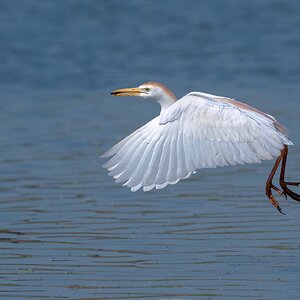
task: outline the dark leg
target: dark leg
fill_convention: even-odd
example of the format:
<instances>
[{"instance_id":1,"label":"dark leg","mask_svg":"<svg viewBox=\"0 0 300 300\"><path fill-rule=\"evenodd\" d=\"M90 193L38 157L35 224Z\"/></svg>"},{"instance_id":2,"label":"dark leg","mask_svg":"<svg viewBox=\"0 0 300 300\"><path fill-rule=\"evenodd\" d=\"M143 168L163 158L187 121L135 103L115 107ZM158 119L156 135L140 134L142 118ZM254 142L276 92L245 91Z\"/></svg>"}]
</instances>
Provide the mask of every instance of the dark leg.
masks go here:
<instances>
[{"instance_id":1,"label":"dark leg","mask_svg":"<svg viewBox=\"0 0 300 300\"><path fill-rule=\"evenodd\" d=\"M282 154L277 158L277 159L270 173L266 182L266 194L269 199L269 200L273 206L277 208L279 212L283 214L283 213L279 205L279 204L275 198L272 194L272 190L270 189L273 189L282 196L282 191L278 188L273 185L272 181L279 165L283 157Z\"/></svg>"},{"instance_id":2,"label":"dark leg","mask_svg":"<svg viewBox=\"0 0 300 300\"><path fill-rule=\"evenodd\" d=\"M300 202L300 195L299 195L292 191L286 186L290 185L297 186L300 184L300 182L287 182L284 180L285 174L286 163L288 152L288 147L289 146L285 145L283 150L282 151L282 163L280 175L280 180L279 182L285 196L287 199L287 195L288 196L295 200Z\"/></svg>"}]
</instances>

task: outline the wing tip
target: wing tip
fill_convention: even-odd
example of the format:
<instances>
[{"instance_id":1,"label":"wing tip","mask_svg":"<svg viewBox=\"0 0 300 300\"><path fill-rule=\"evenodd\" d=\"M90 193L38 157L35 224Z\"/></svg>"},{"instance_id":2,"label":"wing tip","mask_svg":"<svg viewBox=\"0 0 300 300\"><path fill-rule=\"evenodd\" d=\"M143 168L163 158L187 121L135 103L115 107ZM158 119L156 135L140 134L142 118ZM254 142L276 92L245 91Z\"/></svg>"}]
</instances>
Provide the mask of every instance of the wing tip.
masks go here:
<instances>
[{"instance_id":1,"label":"wing tip","mask_svg":"<svg viewBox=\"0 0 300 300\"><path fill-rule=\"evenodd\" d=\"M114 154L109 153L111 152L111 149L108 150L99 155L99 158L108 158L112 156Z\"/></svg>"}]
</instances>

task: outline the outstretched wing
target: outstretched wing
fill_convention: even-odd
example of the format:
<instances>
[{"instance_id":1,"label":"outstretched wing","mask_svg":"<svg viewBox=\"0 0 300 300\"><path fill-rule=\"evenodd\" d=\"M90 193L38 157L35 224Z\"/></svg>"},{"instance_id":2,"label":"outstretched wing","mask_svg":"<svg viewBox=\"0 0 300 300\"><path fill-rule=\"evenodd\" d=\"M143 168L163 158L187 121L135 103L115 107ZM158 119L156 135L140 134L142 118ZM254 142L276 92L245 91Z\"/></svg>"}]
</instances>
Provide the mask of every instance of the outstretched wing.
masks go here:
<instances>
[{"instance_id":1,"label":"outstretched wing","mask_svg":"<svg viewBox=\"0 0 300 300\"><path fill-rule=\"evenodd\" d=\"M271 116L261 112L247 105L232 99L196 92L192 92L182 98L163 111L160 115L128 136L101 156L106 157L112 157L104 165L116 182L130 187L133 192L142 187L146 192L154 187L158 189L163 188L169 184L175 184L181 179L187 178L198 169L249 163L256 163L279 156L283 145L292 145L283 126Z\"/></svg>"}]
</instances>

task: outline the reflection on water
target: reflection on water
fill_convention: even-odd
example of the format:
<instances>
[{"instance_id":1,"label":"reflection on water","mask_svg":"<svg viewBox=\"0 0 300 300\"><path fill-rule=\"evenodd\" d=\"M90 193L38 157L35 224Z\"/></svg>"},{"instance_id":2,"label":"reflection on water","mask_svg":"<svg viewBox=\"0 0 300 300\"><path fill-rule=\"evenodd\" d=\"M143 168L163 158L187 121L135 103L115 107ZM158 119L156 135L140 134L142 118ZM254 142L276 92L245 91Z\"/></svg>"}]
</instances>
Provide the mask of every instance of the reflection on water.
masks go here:
<instances>
[{"instance_id":1,"label":"reflection on water","mask_svg":"<svg viewBox=\"0 0 300 300\"><path fill-rule=\"evenodd\" d=\"M0 180L1 203L0 254L1 299L277 299L296 299L300 292L298 281L300 272L300 204L279 198L286 215L282 216L269 204L264 194L264 182L272 163L200 171L190 178L160 191L134 193L113 183L101 167L100 154L119 139L154 116L158 111L156 104L130 99L109 98L108 92L113 89L150 80L163 80L180 95L193 89L216 92L232 95L233 91L251 103L267 110L286 124L296 145L291 150L288 163L288 179L299 180L300 152L298 126L299 60L294 58L299 54L299 5L277 1L254 1L252 5L235 2L234 9L215 2L188 1L188 6L179 0L148 4L132 0L127 2L105 1L20 2L19 9L5 3L0 11L4 44L0 51L4 61L0 73L4 87L1 91ZM7 22L8 15L16 22Z\"/></svg>"}]
</instances>

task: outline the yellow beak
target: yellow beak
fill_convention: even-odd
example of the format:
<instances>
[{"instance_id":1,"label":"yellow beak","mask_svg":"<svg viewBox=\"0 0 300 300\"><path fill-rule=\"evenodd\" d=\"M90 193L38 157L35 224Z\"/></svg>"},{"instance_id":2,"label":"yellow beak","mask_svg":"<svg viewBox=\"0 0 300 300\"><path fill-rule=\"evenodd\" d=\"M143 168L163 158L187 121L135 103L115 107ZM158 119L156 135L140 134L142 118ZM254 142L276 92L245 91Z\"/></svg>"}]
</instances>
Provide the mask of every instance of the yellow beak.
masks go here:
<instances>
[{"instance_id":1,"label":"yellow beak","mask_svg":"<svg viewBox=\"0 0 300 300\"><path fill-rule=\"evenodd\" d=\"M139 96L142 92L143 91L139 88L122 88L124 89L119 89L111 92L111 95L118 96Z\"/></svg>"}]
</instances>

